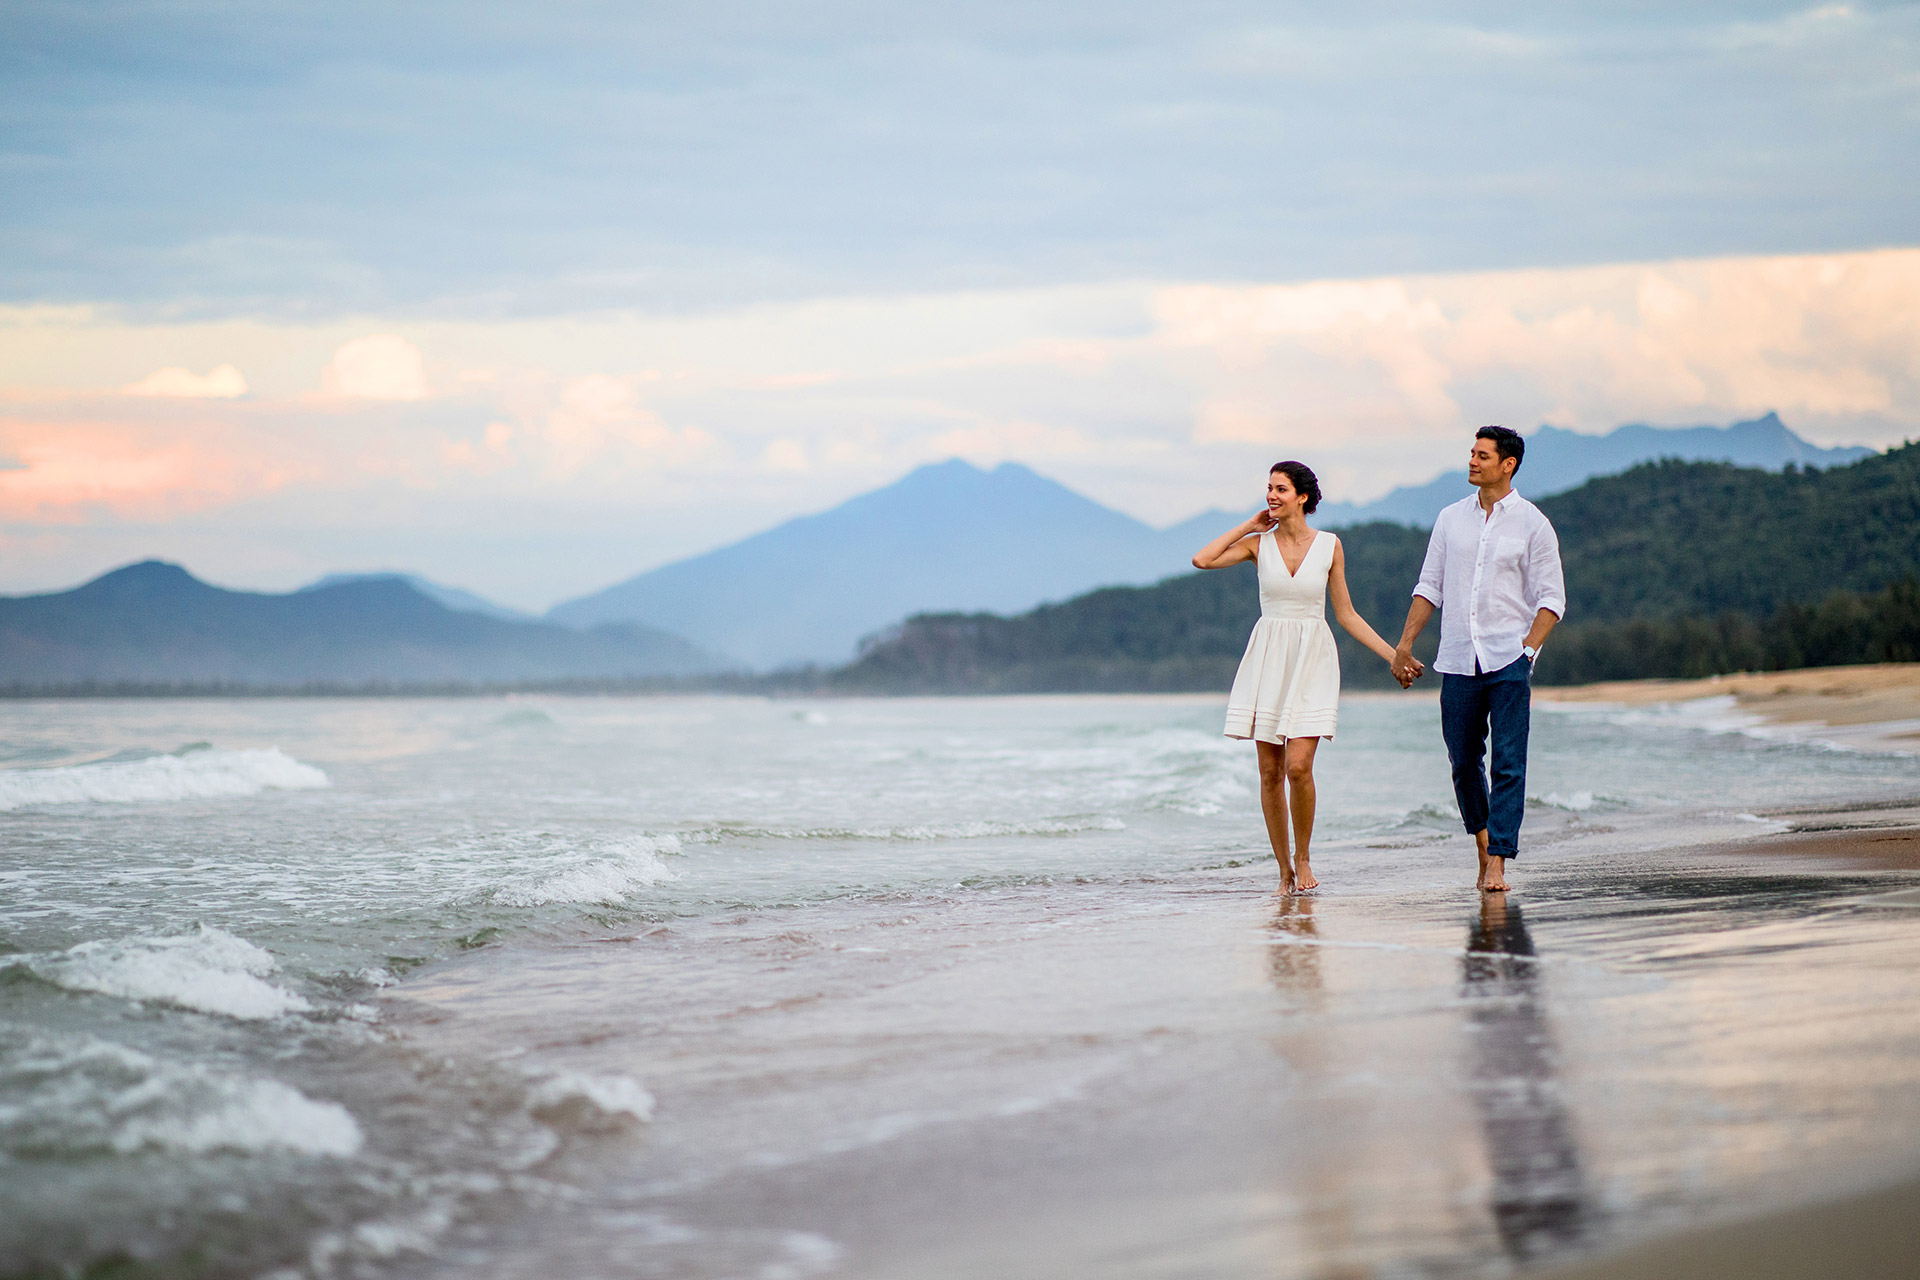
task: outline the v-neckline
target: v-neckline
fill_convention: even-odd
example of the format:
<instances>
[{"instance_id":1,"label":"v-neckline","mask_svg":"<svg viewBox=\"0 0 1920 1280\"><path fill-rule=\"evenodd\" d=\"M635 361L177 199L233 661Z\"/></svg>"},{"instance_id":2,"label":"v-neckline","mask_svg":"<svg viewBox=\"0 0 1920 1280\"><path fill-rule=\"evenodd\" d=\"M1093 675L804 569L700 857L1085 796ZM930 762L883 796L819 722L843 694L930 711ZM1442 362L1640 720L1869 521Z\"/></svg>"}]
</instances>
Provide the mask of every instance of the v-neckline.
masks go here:
<instances>
[{"instance_id":1,"label":"v-neckline","mask_svg":"<svg viewBox=\"0 0 1920 1280\"><path fill-rule=\"evenodd\" d=\"M1290 580L1296 578L1300 568L1303 568L1307 558L1309 558L1323 531L1313 531L1314 535L1303 554L1298 566L1289 569L1285 561L1284 550L1280 548L1277 537L1268 532L1275 544L1275 549L1280 558L1282 566Z\"/></svg>"}]
</instances>

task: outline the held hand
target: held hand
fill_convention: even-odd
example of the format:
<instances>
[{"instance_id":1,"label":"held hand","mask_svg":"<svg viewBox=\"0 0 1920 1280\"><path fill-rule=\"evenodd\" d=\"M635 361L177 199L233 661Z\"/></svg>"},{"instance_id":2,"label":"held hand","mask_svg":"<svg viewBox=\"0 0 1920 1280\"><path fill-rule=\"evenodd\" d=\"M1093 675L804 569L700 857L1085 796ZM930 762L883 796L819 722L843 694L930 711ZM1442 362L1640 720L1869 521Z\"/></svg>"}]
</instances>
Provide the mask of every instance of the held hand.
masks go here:
<instances>
[{"instance_id":1,"label":"held hand","mask_svg":"<svg viewBox=\"0 0 1920 1280\"><path fill-rule=\"evenodd\" d=\"M1397 650L1390 663L1390 667L1396 679L1404 689L1409 688L1414 680L1420 677L1424 672L1424 665L1406 649Z\"/></svg>"}]
</instances>

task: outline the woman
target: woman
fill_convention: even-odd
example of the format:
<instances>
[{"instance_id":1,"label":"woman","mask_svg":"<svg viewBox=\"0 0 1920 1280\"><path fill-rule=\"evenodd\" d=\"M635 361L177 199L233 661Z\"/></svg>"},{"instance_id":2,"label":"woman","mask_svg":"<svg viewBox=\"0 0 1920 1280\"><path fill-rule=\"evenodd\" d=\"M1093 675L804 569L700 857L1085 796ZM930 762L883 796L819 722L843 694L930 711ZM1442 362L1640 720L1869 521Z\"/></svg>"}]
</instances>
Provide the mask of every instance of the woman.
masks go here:
<instances>
[{"instance_id":1,"label":"woman","mask_svg":"<svg viewBox=\"0 0 1920 1280\"><path fill-rule=\"evenodd\" d=\"M1225 735L1256 742L1263 814L1280 873L1282 893L1305 892L1319 886L1310 866L1309 844L1316 812L1312 765L1319 740L1334 737L1340 676L1333 636L1324 618L1325 600L1330 592L1336 621L1391 667L1395 651L1354 610L1344 576L1344 551L1337 536L1308 528L1305 517L1316 511L1322 493L1312 470L1298 461L1282 461L1270 470L1266 509L1207 545L1191 562L1199 569L1220 569L1254 558L1257 563L1262 615L1254 627L1230 694ZM1286 818L1291 808L1294 854L1289 860Z\"/></svg>"}]
</instances>

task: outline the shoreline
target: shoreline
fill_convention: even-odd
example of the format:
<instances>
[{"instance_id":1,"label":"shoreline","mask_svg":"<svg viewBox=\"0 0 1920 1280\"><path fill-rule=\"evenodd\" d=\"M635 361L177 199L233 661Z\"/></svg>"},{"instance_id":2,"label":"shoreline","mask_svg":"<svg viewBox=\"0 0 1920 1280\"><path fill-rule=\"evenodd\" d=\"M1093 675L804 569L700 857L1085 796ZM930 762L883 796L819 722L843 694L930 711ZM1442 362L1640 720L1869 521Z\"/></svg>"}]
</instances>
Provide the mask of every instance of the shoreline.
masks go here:
<instances>
[{"instance_id":1,"label":"shoreline","mask_svg":"<svg viewBox=\"0 0 1920 1280\"><path fill-rule=\"evenodd\" d=\"M1535 686L1534 698L1548 703L1611 705L1634 708L1678 705L1716 698L1731 698L1730 711L1753 732L1786 740L1821 742L1848 749L1901 754L1920 753L1920 662L1801 669L1776 672L1740 673L1689 680L1631 680L1571 686Z\"/></svg>"}]
</instances>

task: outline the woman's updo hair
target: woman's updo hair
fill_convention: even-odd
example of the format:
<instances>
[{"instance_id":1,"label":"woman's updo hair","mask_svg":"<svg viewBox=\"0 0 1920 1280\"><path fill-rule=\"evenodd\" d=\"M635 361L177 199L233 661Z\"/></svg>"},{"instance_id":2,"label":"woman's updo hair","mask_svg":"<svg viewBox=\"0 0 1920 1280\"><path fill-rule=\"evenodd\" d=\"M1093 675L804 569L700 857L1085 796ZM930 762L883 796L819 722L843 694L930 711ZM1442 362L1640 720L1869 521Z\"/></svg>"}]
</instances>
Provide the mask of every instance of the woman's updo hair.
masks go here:
<instances>
[{"instance_id":1,"label":"woman's updo hair","mask_svg":"<svg viewBox=\"0 0 1920 1280\"><path fill-rule=\"evenodd\" d=\"M1289 460L1276 463L1270 470L1270 474L1281 473L1286 475L1297 493L1302 494L1305 498L1303 510L1305 514L1313 514L1318 507L1322 493L1314 472L1302 462Z\"/></svg>"}]
</instances>

